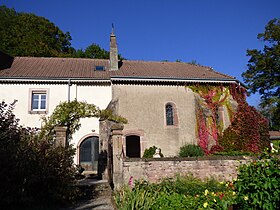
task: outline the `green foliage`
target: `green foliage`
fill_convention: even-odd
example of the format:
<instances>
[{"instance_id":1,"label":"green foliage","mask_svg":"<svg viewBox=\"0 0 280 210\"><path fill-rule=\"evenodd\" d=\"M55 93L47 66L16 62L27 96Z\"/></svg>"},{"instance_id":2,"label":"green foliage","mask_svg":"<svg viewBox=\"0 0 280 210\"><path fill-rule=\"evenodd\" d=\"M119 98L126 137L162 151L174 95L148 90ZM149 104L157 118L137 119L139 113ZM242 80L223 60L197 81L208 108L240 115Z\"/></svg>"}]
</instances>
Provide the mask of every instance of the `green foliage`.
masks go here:
<instances>
[{"instance_id":1,"label":"green foliage","mask_svg":"<svg viewBox=\"0 0 280 210\"><path fill-rule=\"evenodd\" d=\"M144 210L149 209L149 208L153 203L154 198L152 193L145 190L146 189L142 189L136 188L138 189L132 189L127 186L125 186L125 187L116 193L114 199L115 197L115 201L119 210Z\"/></svg>"},{"instance_id":2,"label":"green foliage","mask_svg":"<svg viewBox=\"0 0 280 210\"><path fill-rule=\"evenodd\" d=\"M219 156L256 156L256 154L254 153L249 152L235 151L227 151L225 152L216 152L212 155Z\"/></svg>"},{"instance_id":3,"label":"green foliage","mask_svg":"<svg viewBox=\"0 0 280 210\"><path fill-rule=\"evenodd\" d=\"M162 209L168 209L172 210L183 209L223 209L225 210L234 203L235 195L231 188L228 187L228 183L220 183L212 179L204 181L202 181L189 175L182 177L178 176L174 179L165 179L161 182L157 184L155 183L150 183L146 181L136 181L133 189L126 187L119 191L115 192L114 198L118 209L149 209L153 210ZM147 199L143 196L144 192Z\"/></svg>"},{"instance_id":4,"label":"green foliage","mask_svg":"<svg viewBox=\"0 0 280 210\"><path fill-rule=\"evenodd\" d=\"M231 125L224 131L223 136L220 136L218 140L220 145L223 146L225 152L234 151L239 151L246 152L259 153L269 146L270 141L269 140L269 129L267 120L253 107L248 105L245 101L240 101L239 103L237 112L235 114Z\"/></svg>"},{"instance_id":5,"label":"green foliage","mask_svg":"<svg viewBox=\"0 0 280 210\"><path fill-rule=\"evenodd\" d=\"M0 186L0 206L21 205L33 205L34 203L55 202L59 202L72 199L75 194L72 187L74 180L75 168L73 165L73 156L75 151L70 145L68 148L60 147L53 147L49 141L39 138L38 130L29 128L24 128L18 125L18 120L13 113L15 103L8 105L3 102L0 105Z\"/></svg>"},{"instance_id":6,"label":"green foliage","mask_svg":"<svg viewBox=\"0 0 280 210\"><path fill-rule=\"evenodd\" d=\"M85 58L102 59L109 59L110 57L110 52L102 48L97 44L94 44L94 43L90 45L84 50L80 49L75 51L73 51L72 57ZM118 57L120 60L124 60L126 58L123 58L119 53Z\"/></svg>"},{"instance_id":7,"label":"green foliage","mask_svg":"<svg viewBox=\"0 0 280 210\"><path fill-rule=\"evenodd\" d=\"M96 118L102 117L103 119L107 119L112 120L116 122L126 123L127 121L124 117L114 115L111 110L101 110L93 104L89 104L85 102L80 102L75 99L75 100L68 102L62 102L56 107L51 116L44 118L44 125L41 130L40 134L41 138L46 137L52 139L55 132L54 130L55 126L67 126L67 132L68 140L71 140L73 133L77 131L81 126L80 119L83 118L98 117Z\"/></svg>"},{"instance_id":8,"label":"green foliage","mask_svg":"<svg viewBox=\"0 0 280 210\"><path fill-rule=\"evenodd\" d=\"M196 145L188 144L189 145L185 145L181 147L180 146L179 156L182 157L193 157L204 156L204 153L200 146Z\"/></svg>"},{"instance_id":9,"label":"green foliage","mask_svg":"<svg viewBox=\"0 0 280 210\"><path fill-rule=\"evenodd\" d=\"M154 147L151 147L147 149L145 149L143 156L143 158L153 158L154 153L155 154L157 147L153 146ZM163 157L163 155L160 151L160 156Z\"/></svg>"},{"instance_id":10,"label":"green foliage","mask_svg":"<svg viewBox=\"0 0 280 210\"><path fill-rule=\"evenodd\" d=\"M53 23L48 20L48 19L28 13L17 12L13 9L10 9L4 6L0 6L0 35L1 39L0 46L0 50L12 56L23 56L46 57L67 57L86 58L105 59L109 59L109 52L102 48L96 44L89 45L84 51L80 49L78 51L71 46L71 36L69 32L64 33ZM124 59L120 54L118 59Z\"/></svg>"},{"instance_id":11,"label":"green foliage","mask_svg":"<svg viewBox=\"0 0 280 210\"><path fill-rule=\"evenodd\" d=\"M109 55L110 53L104 49L102 49L99 45L92 43L94 44L89 45L84 51L82 50L77 50L75 54L74 53L74 57L87 58L92 58L105 59L109 59Z\"/></svg>"},{"instance_id":12,"label":"green foliage","mask_svg":"<svg viewBox=\"0 0 280 210\"><path fill-rule=\"evenodd\" d=\"M241 209L265 209L269 210L274 209L279 209L280 197L280 162L279 157L275 157L266 153L263 153L259 161L254 161L246 165L242 165L239 167L239 171L237 179L234 185L236 189L238 196L238 200L239 204L244 208Z\"/></svg>"},{"instance_id":13,"label":"green foliage","mask_svg":"<svg viewBox=\"0 0 280 210\"><path fill-rule=\"evenodd\" d=\"M86 103L87 102L79 102L76 100L69 102L62 102L56 107L51 116L48 116L50 117L42 119L44 120L44 124L42 127L41 132L40 134L42 138L47 137L53 139L53 136L55 132L54 130L55 126L66 126L67 128L68 135L68 139L71 139L73 133L79 129L81 125L80 122L80 118L97 117L99 117L100 113L100 111L95 105Z\"/></svg>"},{"instance_id":14,"label":"green foliage","mask_svg":"<svg viewBox=\"0 0 280 210\"><path fill-rule=\"evenodd\" d=\"M102 119L106 119L117 123L122 123L126 124L128 122L126 118L122 117L123 116L116 115L112 112L114 111L110 109L104 109L106 110L101 110L100 113L99 117Z\"/></svg>"},{"instance_id":15,"label":"green foliage","mask_svg":"<svg viewBox=\"0 0 280 210\"><path fill-rule=\"evenodd\" d=\"M280 19L274 19L269 21L265 28L265 32L258 34L258 39L264 42L264 47L262 51L255 49L251 50L247 50L247 56L251 56L248 62L248 69L241 75L247 84L251 93L255 93L257 92L261 95L262 103L261 102L262 107L267 107L271 110L270 117L276 129L280 128L279 114L280 106L280 81L279 77L280 73ZM272 109L278 106L278 112ZM278 122L276 119L273 118L278 118Z\"/></svg>"},{"instance_id":16,"label":"green foliage","mask_svg":"<svg viewBox=\"0 0 280 210\"><path fill-rule=\"evenodd\" d=\"M0 50L10 55L15 56L43 56L48 57L50 56L55 57L68 55L71 49L70 44L71 37L69 32L64 33L56 26L48 20L42 17L37 16L33 14L23 13L17 13L14 9L10 9L4 6L0 6L0 35L1 39L0 46Z\"/></svg>"}]
</instances>

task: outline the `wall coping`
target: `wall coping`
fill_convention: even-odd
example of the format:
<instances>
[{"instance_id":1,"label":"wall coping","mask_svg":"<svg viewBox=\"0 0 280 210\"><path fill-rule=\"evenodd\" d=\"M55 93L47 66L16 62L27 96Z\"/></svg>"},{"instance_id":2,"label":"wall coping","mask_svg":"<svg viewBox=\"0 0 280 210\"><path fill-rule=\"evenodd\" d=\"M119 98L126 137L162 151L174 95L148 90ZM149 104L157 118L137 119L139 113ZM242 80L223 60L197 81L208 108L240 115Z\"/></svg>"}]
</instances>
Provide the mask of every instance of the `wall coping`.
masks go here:
<instances>
[{"instance_id":1,"label":"wall coping","mask_svg":"<svg viewBox=\"0 0 280 210\"><path fill-rule=\"evenodd\" d=\"M124 158L123 161L128 162L146 162L163 161L197 161L216 160L257 160L258 158L258 156L203 156L201 157L172 157L154 158Z\"/></svg>"}]
</instances>

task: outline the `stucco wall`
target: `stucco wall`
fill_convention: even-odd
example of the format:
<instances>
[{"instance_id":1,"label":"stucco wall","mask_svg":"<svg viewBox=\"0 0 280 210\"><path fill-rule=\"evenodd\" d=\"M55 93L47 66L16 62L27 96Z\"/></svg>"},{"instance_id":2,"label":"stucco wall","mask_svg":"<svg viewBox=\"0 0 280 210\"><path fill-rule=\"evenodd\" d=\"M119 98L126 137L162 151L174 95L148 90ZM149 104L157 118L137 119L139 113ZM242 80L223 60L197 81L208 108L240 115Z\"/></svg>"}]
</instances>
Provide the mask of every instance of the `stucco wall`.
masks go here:
<instances>
[{"instance_id":1,"label":"stucco wall","mask_svg":"<svg viewBox=\"0 0 280 210\"><path fill-rule=\"evenodd\" d=\"M196 127L195 110L194 93L189 89L184 86L160 85L113 85L113 99L118 99L118 104L117 113L128 119L128 124L125 125L123 133L126 135L143 132L141 139L141 154L143 155L144 150L152 146L156 146L161 148L162 152L165 157L178 155L179 149L181 146L187 143L196 144L196 133L195 135ZM165 126L165 106L169 101L176 105L178 117L178 126Z\"/></svg>"},{"instance_id":2,"label":"stucco wall","mask_svg":"<svg viewBox=\"0 0 280 210\"><path fill-rule=\"evenodd\" d=\"M152 181L150 182L155 182L159 181L163 178L169 177L173 177L179 174L181 175L185 175L190 173L199 178L202 179L213 177L220 181L231 180L237 177L237 172L236 168L240 165L251 160L246 158L240 157L215 157L213 158L202 158L198 160L194 158L182 159L171 158L157 159L128 159L124 160L123 165L123 184L127 184L131 176L134 180L138 180L142 179Z\"/></svg>"},{"instance_id":3,"label":"stucco wall","mask_svg":"<svg viewBox=\"0 0 280 210\"><path fill-rule=\"evenodd\" d=\"M14 112L16 117L20 119L20 124L24 126L35 127L40 128L42 122L41 117L45 116L49 116L55 108L59 103L68 100L68 84L0 84L0 101L4 100L6 103L12 103L15 99L18 100ZM84 86L73 84L70 89L70 100L77 98L78 101L85 101L94 104L100 108L105 109L111 100L111 85L90 85ZM30 89L48 89L48 104L49 108L47 114L31 114L28 112L30 104L29 100L31 100L29 95L30 93ZM86 119L81 119L82 126L73 136L73 140L72 142L76 148L78 143L84 138L91 134L98 135L99 133L99 120L94 118L90 118ZM77 162L77 156L73 159Z\"/></svg>"}]
</instances>

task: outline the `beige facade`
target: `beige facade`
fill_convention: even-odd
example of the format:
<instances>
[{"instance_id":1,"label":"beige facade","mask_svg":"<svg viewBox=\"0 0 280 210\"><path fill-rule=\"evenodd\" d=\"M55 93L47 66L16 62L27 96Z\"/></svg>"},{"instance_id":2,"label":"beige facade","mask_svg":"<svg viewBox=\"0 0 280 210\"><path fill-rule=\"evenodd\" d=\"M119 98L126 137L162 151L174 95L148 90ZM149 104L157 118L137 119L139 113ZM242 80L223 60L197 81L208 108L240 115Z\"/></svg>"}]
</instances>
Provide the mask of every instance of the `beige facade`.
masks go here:
<instances>
[{"instance_id":1,"label":"beige facade","mask_svg":"<svg viewBox=\"0 0 280 210\"><path fill-rule=\"evenodd\" d=\"M20 124L24 126L40 128L42 124L42 117L46 117L50 115L58 104L68 100L68 95L70 95L70 100L76 99L79 101L84 101L88 103L94 104L100 108L105 109L110 101L112 96L110 83L106 85L97 83L89 85L82 85L75 83L70 86L70 90L67 83L65 84L51 84L46 81L43 85L35 82L32 84L21 83L17 83L1 84L0 87L1 92L0 96L0 100L5 102L9 104L15 100L17 100L15 108L14 113L19 120L20 118ZM99 136L99 119L91 118L86 119L81 120L82 127L73 135L73 139L71 143L75 148L79 148L79 144L88 137L93 136ZM32 91L46 91L47 95L47 107L46 111L42 112L31 112L31 97ZM78 153L77 153L74 159L75 164L79 161Z\"/></svg>"},{"instance_id":2,"label":"beige facade","mask_svg":"<svg viewBox=\"0 0 280 210\"><path fill-rule=\"evenodd\" d=\"M118 114L128 119L128 124L125 125L123 130L124 136L123 138L124 152L126 152L126 137L132 135L140 136L140 140L141 158L145 149L154 146L161 148L161 150L164 156L174 156L178 155L180 147L185 144L196 144L196 127L195 110L194 93L188 88L184 86L170 85L119 85L113 85L113 100L118 100L117 113ZM172 103L175 108L174 112L178 121L171 125L166 125L166 112L165 107L167 103Z\"/></svg>"}]
</instances>

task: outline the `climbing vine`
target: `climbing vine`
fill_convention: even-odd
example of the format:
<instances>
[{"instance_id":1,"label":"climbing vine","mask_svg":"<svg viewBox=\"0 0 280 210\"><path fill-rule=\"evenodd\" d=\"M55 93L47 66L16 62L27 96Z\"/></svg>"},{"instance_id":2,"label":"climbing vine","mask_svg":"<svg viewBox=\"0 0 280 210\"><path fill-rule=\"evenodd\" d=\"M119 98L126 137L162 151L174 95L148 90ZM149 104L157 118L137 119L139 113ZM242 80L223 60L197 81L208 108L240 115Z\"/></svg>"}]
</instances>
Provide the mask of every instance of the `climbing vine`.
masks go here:
<instances>
[{"instance_id":1,"label":"climbing vine","mask_svg":"<svg viewBox=\"0 0 280 210\"><path fill-rule=\"evenodd\" d=\"M80 118L89 118L93 117L100 118L122 123L127 123L126 119L120 116L115 115L111 110L101 110L96 106L92 104L89 104L85 102L80 102L76 100L72 100L74 101L60 103L49 117L43 119L44 124L41 129L40 136L42 138L46 138L53 139L54 131L55 126L67 126L67 136L68 140L71 140L73 133L77 131L81 127Z\"/></svg>"},{"instance_id":2,"label":"climbing vine","mask_svg":"<svg viewBox=\"0 0 280 210\"><path fill-rule=\"evenodd\" d=\"M267 147L269 147L269 129L268 122L254 107L250 106L244 101L240 101L239 103L237 112L235 114L231 124L224 132L222 136L220 136L219 141L220 145L222 145L225 151L237 151L258 153L262 151Z\"/></svg>"},{"instance_id":3,"label":"climbing vine","mask_svg":"<svg viewBox=\"0 0 280 210\"><path fill-rule=\"evenodd\" d=\"M246 101L246 89L236 84L231 84L227 86L201 85L189 86L196 95L196 110L197 128L198 144L203 150L206 155L220 151L230 151L257 152L261 152L264 148L269 146L268 127L267 120L257 112L255 108L248 105ZM231 124L228 128L225 128L219 112L220 108L227 109L228 116Z\"/></svg>"},{"instance_id":4,"label":"climbing vine","mask_svg":"<svg viewBox=\"0 0 280 210\"><path fill-rule=\"evenodd\" d=\"M209 154L218 150L222 149L219 144L218 140L219 136L221 136L224 129L224 125L223 120L220 120L221 117L219 113L219 109L226 108L229 115L232 120L233 116L233 112L232 106L229 100L230 96L234 99L240 100L245 98L244 91L245 89L234 84L229 86L203 85L199 85L188 86L193 92L197 94L196 99L196 112L197 126L198 144L203 150L205 154Z\"/></svg>"}]
</instances>

